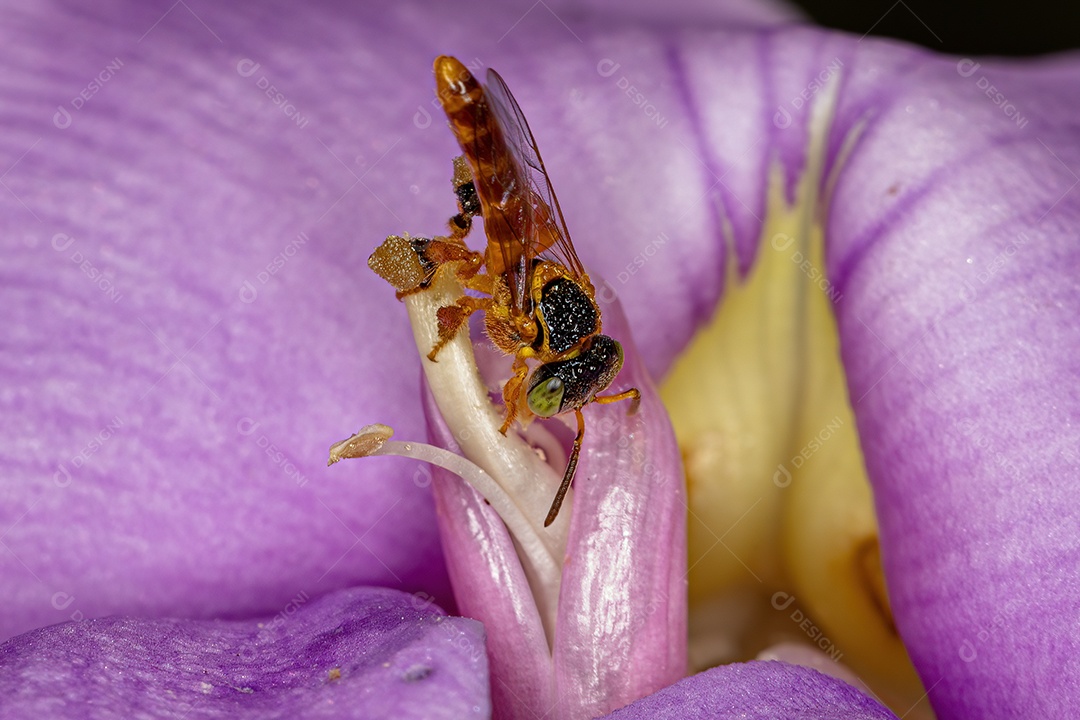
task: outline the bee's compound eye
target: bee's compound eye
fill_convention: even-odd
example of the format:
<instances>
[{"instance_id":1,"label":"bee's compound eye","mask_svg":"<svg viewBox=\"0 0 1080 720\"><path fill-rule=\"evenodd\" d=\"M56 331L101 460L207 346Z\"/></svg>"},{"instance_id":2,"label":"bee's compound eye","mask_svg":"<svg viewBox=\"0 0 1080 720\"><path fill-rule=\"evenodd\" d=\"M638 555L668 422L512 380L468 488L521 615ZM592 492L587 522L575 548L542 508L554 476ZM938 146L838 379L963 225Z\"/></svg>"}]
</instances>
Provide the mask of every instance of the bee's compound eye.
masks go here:
<instances>
[{"instance_id":1,"label":"bee's compound eye","mask_svg":"<svg viewBox=\"0 0 1080 720\"><path fill-rule=\"evenodd\" d=\"M551 377L538 384L529 391L527 398L529 409L536 415L540 417L551 417L557 414L561 408L564 392L564 383L559 377Z\"/></svg>"}]
</instances>

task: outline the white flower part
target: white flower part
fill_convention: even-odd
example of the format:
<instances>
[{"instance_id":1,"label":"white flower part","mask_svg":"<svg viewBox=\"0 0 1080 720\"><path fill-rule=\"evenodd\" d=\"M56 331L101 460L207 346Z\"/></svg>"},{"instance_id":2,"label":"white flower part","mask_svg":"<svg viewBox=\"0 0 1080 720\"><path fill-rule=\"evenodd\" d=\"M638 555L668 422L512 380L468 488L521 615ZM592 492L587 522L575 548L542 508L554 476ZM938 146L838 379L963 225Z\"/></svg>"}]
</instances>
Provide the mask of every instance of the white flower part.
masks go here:
<instances>
[{"instance_id":1,"label":"white flower part","mask_svg":"<svg viewBox=\"0 0 1080 720\"><path fill-rule=\"evenodd\" d=\"M511 429L505 436L500 433L503 418L501 409L492 404L487 388L479 374L467 325L439 351L435 362L428 360L427 355L438 340L437 312L440 307L452 305L464 294L450 267L443 266L436 274L429 289L406 296L405 302L428 385L444 421L451 431L464 457L481 468L500 491L480 486L467 475L461 475L488 500L503 520L514 539L549 639L553 637L559 589L572 508L572 493L568 493L559 516L550 527L544 528L543 523L562 476Z\"/></svg>"}]
</instances>

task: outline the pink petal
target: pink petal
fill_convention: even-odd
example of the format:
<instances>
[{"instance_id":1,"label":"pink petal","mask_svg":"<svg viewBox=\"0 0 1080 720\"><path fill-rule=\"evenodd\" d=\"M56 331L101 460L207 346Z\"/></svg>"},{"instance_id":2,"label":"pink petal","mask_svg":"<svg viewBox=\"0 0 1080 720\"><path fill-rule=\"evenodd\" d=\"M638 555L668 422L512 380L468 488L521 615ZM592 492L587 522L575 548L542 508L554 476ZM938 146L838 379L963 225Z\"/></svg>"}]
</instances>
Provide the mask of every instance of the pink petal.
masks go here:
<instances>
[{"instance_id":1,"label":"pink petal","mask_svg":"<svg viewBox=\"0 0 1080 720\"><path fill-rule=\"evenodd\" d=\"M604 306L604 330L623 344L626 361L610 392L636 386L643 396L638 414L628 416L625 402L589 407L584 452L575 479L574 506L560 597L554 652L557 687L563 699L560 717L579 718L613 710L684 677L687 669L686 496L680 454L669 419L630 335L631 331L617 303Z\"/></svg>"}]
</instances>

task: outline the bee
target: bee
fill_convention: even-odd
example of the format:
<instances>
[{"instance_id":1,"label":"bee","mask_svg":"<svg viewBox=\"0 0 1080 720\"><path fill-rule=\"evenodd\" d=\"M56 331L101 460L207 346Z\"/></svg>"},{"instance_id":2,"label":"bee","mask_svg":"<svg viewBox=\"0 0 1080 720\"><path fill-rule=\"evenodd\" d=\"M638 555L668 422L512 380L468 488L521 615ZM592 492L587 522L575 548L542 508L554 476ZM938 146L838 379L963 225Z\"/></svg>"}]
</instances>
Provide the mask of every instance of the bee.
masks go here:
<instances>
[{"instance_id":1,"label":"bee","mask_svg":"<svg viewBox=\"0 0 1080 720\"><path fill-rule=\"evenodd\" d=\"M538 149L522 111L500 75L491 69L483 86L458 59L441 55L434 63L437 94L463 156L454 159L453 185L459 212L449 220L450 236L437 238L389 238L409 245L417 260L415 280L397 285L400 296L422 289L439 266L453 262L459 282L483 296L466 295L437 311L438 340L427 357L436 362L440 349L453 339L474 312L484 311L485 331L496 347L513 358L512 375L502 387L506 413L501 431L504 435L516 419L545 418L574 411L578 429L563 477L544 524L548 526L555 520L575 474L585 430L582 408L591 402L608 403L631 399L630 413L636 411L641 393L635 388L611 395L598 395L611 385L623 365L622 345L602 333L601 315L591 280L577 256ZM482 219L487 243L482 253L469 249L464 242L477 215ZM368 262L378 273L387 263L380 258L381 247ZM538 363L530 374L529 359Z\"/></svg>"}]
</instances>

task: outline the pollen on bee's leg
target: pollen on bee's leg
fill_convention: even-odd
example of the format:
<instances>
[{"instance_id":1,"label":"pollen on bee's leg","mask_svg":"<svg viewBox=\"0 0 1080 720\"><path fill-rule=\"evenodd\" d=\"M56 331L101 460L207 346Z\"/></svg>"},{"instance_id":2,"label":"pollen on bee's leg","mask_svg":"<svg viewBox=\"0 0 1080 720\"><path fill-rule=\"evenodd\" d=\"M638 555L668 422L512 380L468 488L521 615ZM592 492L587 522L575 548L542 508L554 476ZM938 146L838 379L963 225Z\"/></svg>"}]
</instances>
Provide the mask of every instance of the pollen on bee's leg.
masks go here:
<instances>
[{"instance_id":1,"label":"pollen on bee's leg","mask_svg":"<svg viewBox=\"0 0 1080 720\"><path fill-rule=\"evenodd\" d=\"M368 260L369 267L390 284L400 293L409 293L418 290L431 275L431 268L425 266L424 258L417 252L415 243L423 238L410 238L407 234L403 236L389 236L372 254Z\"/></svg>"}]
</instances>

